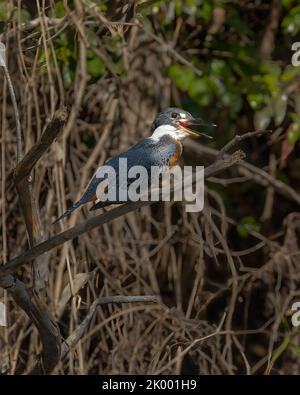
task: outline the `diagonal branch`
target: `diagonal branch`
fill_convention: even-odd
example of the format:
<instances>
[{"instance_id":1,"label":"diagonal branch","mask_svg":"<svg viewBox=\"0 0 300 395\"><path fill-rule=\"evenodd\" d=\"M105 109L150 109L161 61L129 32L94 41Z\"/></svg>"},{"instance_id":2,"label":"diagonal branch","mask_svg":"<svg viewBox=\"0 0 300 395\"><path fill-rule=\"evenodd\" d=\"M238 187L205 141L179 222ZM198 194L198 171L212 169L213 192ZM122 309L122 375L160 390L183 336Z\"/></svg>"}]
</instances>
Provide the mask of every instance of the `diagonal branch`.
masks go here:
<instances>
[{"instance_id":1,"label":"diagonal branch","mask_svg":"<svg viewBox=\"0 0 300 395\"><path fill-rule=\"evenodd\" d=\"M30 176L31 171L38 161L50 146L61 130L67 118L67 112L65 107L64 107L55 113L53 118L42 134L40 139L19 162L18 159L16 167L13 172L13 177L18 194L20 205L24 219L29 240L30 247L32 247L44 239L44 233L41 222L39 210L32 191L32 180ZM40 257L37 263L34 267L34 285L37 290L44 288L48 277L48 256L46 255Z\"/></svg>"},{"instance_id":2,"label":"diagonal branch","mask_svg":"<svg viewBox=\"0 0 300 395\"><path fill-rule=\"evenodd\" d=\"M233 139L226 144L219 152L216 158L218 159L220 158L226 153L234 146L240 142L246 139L252 138L253 137L260 136L265 134L272 133L272 130L256 130L258 131L249 132L242 135L235 135Z\"/></svg>"},{"instance_id":3,"label":"diagonal branch","mask_svg":"<svg viewBox=\"0 0 300 395\"><path fill-rule=\"evenodd\" d=\"M43 242L38 244L24 253L14 258L3 266L0 269L12 272L22 265L59 246L95 228L111 221L136 209L156 203L153 201L139 201L137 202L129 202L122 205L109 211L87 220L82 223L56 235ZM220 172L234 165L244 158L245 154L239 150L232 155L217 161L205 169L205 179Z\"/></svg>"},{"instance_id":4,"label":"diagonal branch","mask_svg":"<svg viewBox=\"0 0 300 395\"><path fill-rule=\"evenodd\" d=\"M27 315L36 326L39 332L43 347L42 356L42 360L38 362L35 369L35 373L50 373L56 365L59 359L61 346L60 341L60 332L56 323L48 312L47 308L34 291L29 291L25 286L23 282L9 274L0 272L0 286L7 291L11 295L15 302Z\"/></svg>"},{"instance_id":5,"label":"diagonal branch","mask_svg":"<svg viewBox=\"0 0 300 395\"><path fill-rule=\"evenodd\" d=\"M71 348L75 346L82 337L84 333L91 321L97 308L99 305L123 303L135 303L139 302L144 303L154 303L159 301L159 297L154 295L128 296L115 295L117 296L100 297L95 300L90 307L87 314L83 320L74 331L65 341L62 346L61 353L61 359L62 361Z\"/></svg>"},{"instance_id":6,"label":"diagonal branch","mask_svg":"<svg viewBox=\"0 0 300 395\"><path fill-rule=\"evenodd\" d=\"M40 138L17 165L13 172L14 179L15 183L19 183L20 181L26 177L28 177L31 171L38 161L47 150L56 138L61 130L67 119L67 111L66 107L62 107L62 108L55 112L53 118L46 128L42 134Z\"/></svg>"},{"instance_id":7,"label":"diagonal branch","mask_svg":"<svg viewBox=\"0 0 300 395\"><path fill-rule=\"evenodd\" d=\"M287 184L280 180L273 177L266 171L246 161L242 160L237 164L237 171L242 175L254 180L254 181L263 186L271 186L275 189L277 193L286 198L295 202L300 205L300 195L297 191ZM200 155L203 154L217 158L219 151L213 148L199 144L195 144L187 143L187 145L191 150ZM230 156L226 153L223 157L227 158Z\"/></svg>"}]
</instances>

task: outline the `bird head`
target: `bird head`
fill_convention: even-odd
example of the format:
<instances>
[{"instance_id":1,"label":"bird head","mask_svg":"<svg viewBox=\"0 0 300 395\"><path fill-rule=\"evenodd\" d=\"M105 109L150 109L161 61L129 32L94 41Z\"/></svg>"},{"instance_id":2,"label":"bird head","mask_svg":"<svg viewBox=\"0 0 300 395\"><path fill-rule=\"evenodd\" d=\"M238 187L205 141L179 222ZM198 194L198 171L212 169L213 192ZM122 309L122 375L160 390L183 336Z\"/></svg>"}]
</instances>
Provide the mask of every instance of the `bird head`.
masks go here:
<instances>
[{"instance_id":1,"label":"bird head","mask_svg":"<svg viewBox=\"0 0 300 395\"><path fill-rule=\"evenodd\" d=\"M170 135L174 138L178 140L182 140L189 136L195 138L200 136L204 136L209 138L213 138L207 135L203 132L191 129L194 126L215 127L216 125L210 122L206 122L199 118L195 118L188 112L182 109L171 107L173 108L168 108L157 115L151 127L152 135L153 138L160 138L166 135Z\"/></svg>"}]
</instances>

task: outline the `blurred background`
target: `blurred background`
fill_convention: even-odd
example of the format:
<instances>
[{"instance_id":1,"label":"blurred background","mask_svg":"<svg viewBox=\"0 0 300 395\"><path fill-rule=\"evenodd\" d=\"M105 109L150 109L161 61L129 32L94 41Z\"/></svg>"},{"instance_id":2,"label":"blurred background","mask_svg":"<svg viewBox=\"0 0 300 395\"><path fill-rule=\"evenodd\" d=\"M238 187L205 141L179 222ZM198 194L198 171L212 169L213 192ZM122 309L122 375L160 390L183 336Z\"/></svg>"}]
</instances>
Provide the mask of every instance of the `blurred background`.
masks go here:
<instances>
[{"instance_id":1,"label":"blurred background","mask_svg":"<svg viewBox=\"0 0 300 395\"><path fill-rule=\"evenodd\" d=\"M36 167L33 175L33 192L38 205L45 239L94 215L85 208L74 213L69 220L53 225L52 221L80 196L97 167L113 156L150 134L150 126L157 112L170 105L180 107L217 124L212 140L186 141L183 164L206 165L214 162L218 151L237 134L270 128L273 133L245 140L240 146L246 154L245 161L206 181L206 205L202 213L185 213L184 203L176 202L159 203L125 215L52 251L46 264L44 298L65 339L70 335L86 315L96 296L158 294L161 300L155 304L110 305L99 307L83 337L56 369L57 374L163 373L216 374L299 374L300 339L297 328L291 324L292 303L300 299L299 211L300 197L300 66L292 66L292 44L300 41L300 4L292 0L239 0L101 1L95 0L25 1L0 0L0 40L7 45L7 62L16 93L21 118L25 153L36 142L57 108L68 105L69 117L62 133ZM0 70L1 164L1 219L0 246L3 262L29 249L26 229L10 173L16 164L16 130L14 114L4 75ZM0 370L4 373L25 373L31 370L41 349L37 330L29 319L4 292L0 291L8 306L8 326L1 328ZM28 287L32 286L32 271L29 264L16 274ZM216 332L221 321L223 333Z\"/></svg>"}]
</instances>

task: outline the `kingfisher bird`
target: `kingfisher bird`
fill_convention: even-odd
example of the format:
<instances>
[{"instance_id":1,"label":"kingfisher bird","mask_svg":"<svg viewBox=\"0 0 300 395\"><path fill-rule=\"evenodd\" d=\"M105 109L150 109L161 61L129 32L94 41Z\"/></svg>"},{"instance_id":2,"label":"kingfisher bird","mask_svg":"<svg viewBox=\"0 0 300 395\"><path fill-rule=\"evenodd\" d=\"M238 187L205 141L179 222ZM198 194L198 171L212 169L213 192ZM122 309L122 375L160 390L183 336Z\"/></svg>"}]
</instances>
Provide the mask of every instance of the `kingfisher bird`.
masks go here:
<instances>
[{"instance_id":1,"label":"kingfisher bird","mask_svg":"<svg viewBox=\"0 0 300 395\"><path fill-rule=\"evenodd\" d=\"M94 210L99 208L103 208L112 204L120 204L125 202L117 199L114 201L101 201L101 195L99 198L99 188L106 178L106 184L104 184L102 189L103 193L107 187L107 177L99 177L102 168L106 166L111 166L115 171L118 178L119 160L123 158L127 159L127 164L128 168L135 166L143 166L149 173L152 166L171 168L177 164L182 154L183 150L182 140L189 136L194 138L202 135L209 138L213 138L201 132L188 128L193 125L215 127L216 125L210 122L206 122L199 118L195 118L188 112L182 109L173 107L169 107L157 115L151 126L151 136L143 139L126 151L119 154L106 162L103 166L99 167L95 174L89 183L82 197L75 203L64 213L53 222L55 223L68 216L76 209L90 202L94 203L90 210ZM130 184L130 180L128 180L127 188Z\"/></svg>"}]
</instances>

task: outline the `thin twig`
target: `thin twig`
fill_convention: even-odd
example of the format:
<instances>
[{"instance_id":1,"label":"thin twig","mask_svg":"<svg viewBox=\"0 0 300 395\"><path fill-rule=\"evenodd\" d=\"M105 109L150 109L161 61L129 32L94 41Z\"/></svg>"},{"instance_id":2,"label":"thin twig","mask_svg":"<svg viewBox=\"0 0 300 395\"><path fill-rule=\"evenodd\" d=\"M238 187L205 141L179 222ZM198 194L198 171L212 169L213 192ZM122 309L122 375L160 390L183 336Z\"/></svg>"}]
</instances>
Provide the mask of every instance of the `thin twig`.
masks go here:
<instances>
[{"instance_id":1,"label":"thin twig","mask_svg":"<svg viewBox=\"0 0 300 395\"><path fill-rule=\"evenodd\" d=\"M159 297L154 295L145 295L131 296L127 296L115 295L117 296L100 297L95 300L92 304L87 314L83 320L80 324L75 330L66 340L62 345L61 356L61 361L65 357L71 348L75 346L82 337L84 333L91 321L97 308L99 305L123 303L154 303L159 301Z\"/></svg>"},{"instance_id":2,"label":"thin twig","mask_svg":"<svg viewBox=\"0 0 300 395\"><path fill-rule=\"evenodd\" d=\"M195 340L187 347L180 353L180 358L182 358L196 345L216 336L226 335L230 335L234 334L234 331L230 330L223 330L222 332L221 328L223 325L226 316L224 314L215 332ZM155 372L155 374L160 374L172 366L177 361L178 357L178 355L172 359L165 365L162 368Z\"/></svg>"},{"instance_id":3,"label":"thin twig","mask_svg":"<svg viewBox=\"0 0 300 395\"><path fill-rule=\"evenodd\" d=\"M228 152L232 147L236 145L240 142L246 139L248 139L256 136L260 136L272 132L272 130L256 130L258 131L249 132L242 135L235 135L235 137L230 141L221 149L216 157L216 159L219 159L223 157L225 153L229 153Z\"/></svg>"},{"instance_id":4,"label":"thin twig","mask_svg":"<svg viewBox=\"0 0 300 395\"><path fill-rule=\"evenodd\" d=\"M269 174L265 171L246 161L242 160L237 164L237 169L239 173L243 176L248 177L261 185L266 186L270 185L274 187L277 193L289 199L294 201L298 204L300 204L300 195L291 187L280 180L276 179ZM199 144L191 143L187 142L186 144L190 149L199 154L203 154L204 153L210 156L217 157L219 151L213 148ZM225 158L231 157L229 155L225 154Z\"/></svg>"},{"instance_id":5,"label":"thin twig","mask_svg":"<svg viewBox=\"0 0 300 395\"><path fill-rule=\"evenodd\" d=\"M6 64L3 65L4 72L8 85L13 106L15 117L16 125L17 145L17 163L19 163L22 158L23 154L22 143L23 139L22 135L22 131L19 112L16 98L11 78Z\"/></svg>"}]
</instances>

